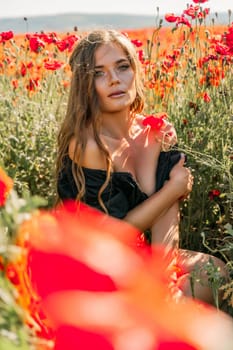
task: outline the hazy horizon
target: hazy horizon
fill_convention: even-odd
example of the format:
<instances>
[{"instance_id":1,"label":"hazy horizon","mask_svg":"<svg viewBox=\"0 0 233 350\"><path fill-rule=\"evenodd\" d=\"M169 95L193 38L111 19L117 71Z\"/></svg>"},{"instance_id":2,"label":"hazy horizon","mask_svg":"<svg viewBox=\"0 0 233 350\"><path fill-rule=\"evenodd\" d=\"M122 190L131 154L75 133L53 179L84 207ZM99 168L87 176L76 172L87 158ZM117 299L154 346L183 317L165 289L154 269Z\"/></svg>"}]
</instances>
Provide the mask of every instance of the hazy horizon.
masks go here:
<instances>
[{"instance_id":1,"label":"hazy horizon","mask_svg":"<svg viewBox=\"0 0 233 350\"><path fill-rule=\"evenodd\" d=\"M46 0L41 0L37 2L34 2L30 0L13 0L9 1L4 1L1 5L0 18L23 17L30 17L42 15L52 15L76 13L85 13L94 14L107 13L141 15L157 15L157 8L159 8L159 13L162 14L169 12L180 13L186 8L187 3L195 5L193 1L181 0L174 2L174 0L166 0L166 3L162 0L147 0L136 2L133 4L123 0L114 1L104 0L86 0L81 3L73 3L73 0L52 0L49 2ZM231 9L233 13L233 4L232 0L210 0L200 5L203 7L209 7L212 12L225 12Z\"/></svg>"}]
</instances>

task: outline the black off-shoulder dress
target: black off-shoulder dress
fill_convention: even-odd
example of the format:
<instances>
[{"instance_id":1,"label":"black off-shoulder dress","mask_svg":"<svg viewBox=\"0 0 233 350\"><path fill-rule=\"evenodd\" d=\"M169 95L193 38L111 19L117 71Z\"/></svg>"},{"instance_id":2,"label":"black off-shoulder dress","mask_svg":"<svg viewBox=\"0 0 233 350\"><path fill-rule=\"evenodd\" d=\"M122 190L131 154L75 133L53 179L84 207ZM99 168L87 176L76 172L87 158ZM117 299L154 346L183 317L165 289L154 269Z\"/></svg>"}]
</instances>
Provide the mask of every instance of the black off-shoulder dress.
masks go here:
<instances>
[{"instance_id":1,"label":"black off-shoulder dress","mask_svg":"<svg viewBox=\"0 0 233 350\"><path fill-rule=\"evenodd\" d=\"M121 219L125 217L129 211L148 198L147 194L143 192L131 173L127 172L112 172L110 181L102 195L102 199L109 215ZM98 193L106 178L106 170L90 169L84 167L83 170L85 178L85 182L86 192L83 201L87 204L100 210L103 210L98 201ZM73 199L76 199L77 195L77 188L73 177L71 168L72 164L72 160L67 156L64 161L64 166L59 175L57 186L58 195L62 201ZM172 168L179 160L181 156L180 152L176 150L172 150L168 152L160 152L156 174L156 185L155 192L159 190L163 185L165 181L169 179L169 174Z\"/></svg>"}]
</instances>

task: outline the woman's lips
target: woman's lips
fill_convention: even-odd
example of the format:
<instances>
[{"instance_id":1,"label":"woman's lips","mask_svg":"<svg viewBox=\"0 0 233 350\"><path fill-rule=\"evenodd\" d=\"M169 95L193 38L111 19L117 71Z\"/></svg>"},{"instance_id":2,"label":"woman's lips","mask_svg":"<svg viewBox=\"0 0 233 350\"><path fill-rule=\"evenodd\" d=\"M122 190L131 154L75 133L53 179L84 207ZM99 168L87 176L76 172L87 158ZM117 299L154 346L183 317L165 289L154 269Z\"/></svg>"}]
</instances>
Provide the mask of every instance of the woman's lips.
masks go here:
<instances>
[{"instance_id":1,"label":"woman's lips","mask_svg":"<svg viewBox=\"0 0 233 350\"><path fill-rule=\"evenodd\" d=\"M114 92L107 96L112 98L116 97L120 97L126 94L125 93L124 91L118 91Z\"/></svg>"}]
</instances>

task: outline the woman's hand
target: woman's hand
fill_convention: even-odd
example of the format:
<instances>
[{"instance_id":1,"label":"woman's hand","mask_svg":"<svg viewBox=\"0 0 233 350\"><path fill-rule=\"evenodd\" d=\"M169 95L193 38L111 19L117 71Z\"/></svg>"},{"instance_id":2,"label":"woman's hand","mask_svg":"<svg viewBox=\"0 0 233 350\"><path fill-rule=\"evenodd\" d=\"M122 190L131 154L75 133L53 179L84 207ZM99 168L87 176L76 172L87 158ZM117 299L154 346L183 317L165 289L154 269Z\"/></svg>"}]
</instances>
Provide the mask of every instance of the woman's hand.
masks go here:
<instances>
[{"instance_id":1,"label":"woman's hand","mask_svg":"<svg viewBox=\"0 0 233 350\"><path fill-rule=\"evenodd\" d=\"M184 166L185 158L183 154L180 160L173 168L170 173L170 179L171 183L173 183L175 188L179 193L181 198L183 199L187 197L192 190L193 182L193 177L189 168L185 167Z\"/></svg>"}]
</instances>

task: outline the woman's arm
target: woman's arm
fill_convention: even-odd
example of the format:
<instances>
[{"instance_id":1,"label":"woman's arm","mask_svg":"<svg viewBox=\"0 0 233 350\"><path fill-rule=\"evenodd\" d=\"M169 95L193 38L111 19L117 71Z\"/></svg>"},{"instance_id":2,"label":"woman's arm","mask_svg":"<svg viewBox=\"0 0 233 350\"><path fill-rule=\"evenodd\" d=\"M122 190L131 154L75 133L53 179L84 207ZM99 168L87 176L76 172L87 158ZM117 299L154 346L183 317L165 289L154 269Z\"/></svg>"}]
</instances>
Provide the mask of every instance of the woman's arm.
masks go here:
<instances>
[{"instance_id":1,"label":"woman's arm","mask_svg":"<svg viewBox=\"0 0 233 350\"><path fill-rule=\"evenodd\" d=\"M142 231L152 227L153 223L162 215L176 202L183 196L187 196L191 192L193 179L189 169L184 167L184 158L183 158L175 165L170 174L170 180L166 182L162 189L157 192L153 194L146 200L130 211L128 213L125 217L124 220L136 227Z\"/></svg>"}]
</instances>

